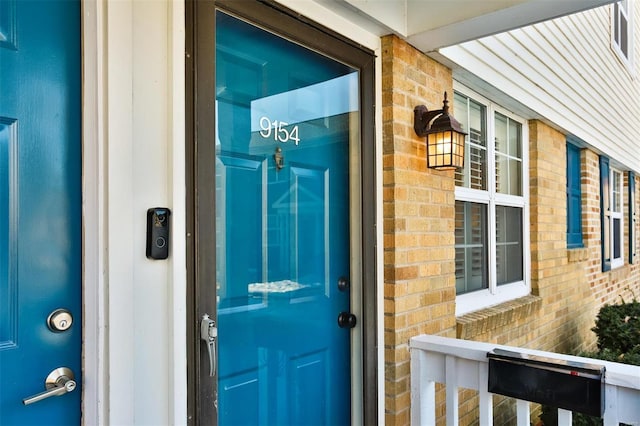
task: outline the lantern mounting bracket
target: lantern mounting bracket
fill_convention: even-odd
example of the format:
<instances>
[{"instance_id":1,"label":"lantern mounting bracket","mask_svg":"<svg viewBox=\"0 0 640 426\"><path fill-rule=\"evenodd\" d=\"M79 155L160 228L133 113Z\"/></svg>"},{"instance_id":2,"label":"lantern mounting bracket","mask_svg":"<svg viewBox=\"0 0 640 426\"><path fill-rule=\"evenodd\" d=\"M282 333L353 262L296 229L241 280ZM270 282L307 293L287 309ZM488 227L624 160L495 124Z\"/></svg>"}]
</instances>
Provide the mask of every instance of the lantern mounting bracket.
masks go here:
<instances>
[{"instance_id":1,"label":"lantern mounting bracket","mask_svg":"<svg viewBox=\"0 0 640 426\"><path fill-rule=\"evenodd\" d=\"M414 108L414 130L419 137L424 137L429 133L440 130L438 125L442 120L435 120L440 116L445 116L441 118L449 118L449 109L447 96L447 92L444 92L443 108L441 109L429 111L427 107L423 105L419 105ZM455 124L459 125L454 118Z\"/></svg>"},{"instance_id":2,"label":"lantern mounting bracket","mask_svg":"<svg viewBox=\"0 0 640 426\"><path fill-rule=\"evenodd\" d=\"M435 118L443 113L443 109L429 111L425 105L419 105L414 108L414 130L417 135L421 137L425 137L428 133L431 127L431 123Z\"/></svg>"}]
</instances>

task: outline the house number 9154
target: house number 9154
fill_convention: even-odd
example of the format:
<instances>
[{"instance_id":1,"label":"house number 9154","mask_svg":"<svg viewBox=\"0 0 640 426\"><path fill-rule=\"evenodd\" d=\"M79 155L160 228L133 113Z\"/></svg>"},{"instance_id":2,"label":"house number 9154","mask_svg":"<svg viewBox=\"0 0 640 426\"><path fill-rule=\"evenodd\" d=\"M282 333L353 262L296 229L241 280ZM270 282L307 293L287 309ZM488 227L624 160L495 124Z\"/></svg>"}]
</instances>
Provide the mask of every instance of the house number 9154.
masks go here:
<instances>
[{"instance_id":1,"label":"house number 9154","mask_svg":"<svg viewBox=\"0 0 640 426\"><path fill-rule=\"evenodd\" d=\"M300 143L299 135L299 130L297 125L287 128L289 124L285 122L276 120L272 120L264 116L260 118L260 135L266 139L273 137L274 140L285 143L292 141L294 141L296 146Z\"/></svg>"}]
</instances>

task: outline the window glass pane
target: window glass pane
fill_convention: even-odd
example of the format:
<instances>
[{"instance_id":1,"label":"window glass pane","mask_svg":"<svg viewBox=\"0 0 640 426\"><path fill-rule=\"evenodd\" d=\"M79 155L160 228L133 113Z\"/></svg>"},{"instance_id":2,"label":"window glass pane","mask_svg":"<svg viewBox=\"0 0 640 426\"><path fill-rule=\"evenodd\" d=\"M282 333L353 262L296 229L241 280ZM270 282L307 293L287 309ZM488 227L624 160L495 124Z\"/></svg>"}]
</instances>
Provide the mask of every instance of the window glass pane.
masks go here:
<instances>
[{"instance_id":1,"label":"window glass pane","mask_svg":"<svg viewBox=\"0 0 640 426\"><path fill-rule=\"evenodd\" d=\"M509 183L508 158L505 156L496 154L495 158L496 164L495 174L496 178L496 191L499 193L508 194Z\"/></svg>"},{"instance_id":2,"label":"window glass pane","mask_svg":"<svg viewBox=\"0 0 640 426\"><path fill-rule=\"evenodd\" d=\"M464 186L474 189L483 190L487 190L486 179L486 149L480 148L473 146L469 146L467 151L469 160L465 162L465 170L468 176L469 184Z\"/></svg>"},{"instance_id":3,"label":"window glass pane","mask_svg":"<svg viewBox=\"0 0 640 426\"><path fill-rule=\"evenodd\" d=\"M470 131L471 138L471 142L480 146L486 146L486 107L470 99L469 102L469 126L467 127Z\"/></svg>"},{"instance_id":4,"label":"window glass pane","mask_svg":"<svg viewBox=\"0 0 640 426\"><path fill-rule=\"evenodd\" d=\"M620 19L620 48L625 57L628 57L628 22L625 17L621 16Z\"/></svg>"},{"instance_id":5,"label":"window glass pane","mask_svg":"<svg viewBox=\"0 0 640 426\"><path fill-rule=\"evenodd\" d=\"M509 120L509 133L508 137L509 143L509 147L508 154L513 157L520 159L522 158L521 137L521 124L513 120Z\"/></svg>"},{"instance_id":6,"label":"window glass pane","mask_svg":"<svg viewBox=\"0 0 640 426\"><path fill-rule=\"evenodd\" d=\"M497 153L506 154L508 153L507 141L508 139L508 126L507 117L501 114L497 113L495 115L495 149Z\"/></svg>"},{"instance_id":7,"label":"window glass pane","mask_svg":"<svg viewBox=\"0 0 640 426\"><path fill-rule=\"evenodd\" d=\"M509 163L509 172L510 176L509 187L509 194L513 195L522 196L522 164L520 160L512 159Z\"/></svg>"},{"instance_id":8,"label":"window glass pane","mask_svg":"<svg viewBox=\"0 0 640 426\"><path fill-rule=\"evenodd\" d=\"M523 240L522 217L522 209L512 207L496 206L496 261L497 283L499 285L515 282L523 280Z\"/></svg>"},{"instance_id":9,"label":"window glass pane","mask_svg":"<svg viewBox=\"0 0 640 426\"><path fill-rule=\"evenodd\" d=\"M604 234L603 241L603 257L605 262L610 261L611 259L610 231L611 219L610 215L606 214L605 213L603 227Z\"/></svg>"},{"instance_id":10,"label":"window glass pane","mask_svg":"<svg viewBox=\"0 0 640 426\"><path fill-rule=\"evenodd\" d=\"M487 190L486 155L487 134L486 129L486 107L463 95L455 92L454 101L454 115L461 124L464 130L468 132L465 149L465 168L455 173L456 185L479 190Z\"/></svg>"},{"instance_id":11,"label":"window glass pane","mask_svg":"<svg viewBox=\"0 0 640 426\"><path fill-rule=\"evenodd\" d=\"M496 161L496 190L498 193L521 196L522 194L522 175L521 156L522 152L521 131L522 125L501 114L495 113L495 139Z\"/></svg>"},{"instance_id":12,"label":"window glass pane","mask_svg":"<svg viewBox=\"0 0 640 426\"><path fill-rule=\"evenodd\" d=\"M216 258L203 258L203 262L215 262L216 282L209 282L216 307L216 323L221 335L228 337L218 351L219 400L224 409L219 412L219 423L225 425L294 424L347 424L351 415L348 399L328 395L328 389L351 388L349 373L349 334L334 325L337 313L349 307L348 295L336 290L336 276L349 273L351 251L348 243L350 232L350 203L349 184L354 167L349 163L351 146L361 139L360 71L317 52L222 12L215 12L215 73L202 79L215 79L215 99L205 100L215 105L215 158L205 158L203 162L215 162L215 175L208 176L215 189ZM276 402L277 407L268 407L264 401ZM323 319L331 317L331 327ZM317 327L322 320L327 327Z\"/></svg>"},{"instance_id":13,"label":"window glass pane","mask_svg":"<svg viewBox=\"0 0 640 426\"><path fill-rule=\"evenodd\" d=\"M487 259L487 205L460 201L456 201L455 219L456 293L461 294L482 289L488 288Z\"/></svg>"},{"instance_id":14,"label":"window glass pane","mask_svg":"<svg viewBox=\"0 0 640 426\"><path fill-rule=\"evenodd\" d=\"M608 166L607 169L601 172L605 174L601 176L601 189L602 205L604 213L608 214L612 208L611 203L611 187L610 189L611 181L610 183L611 178Z\"/></svg>"},{"instance_id":15,"label":"window glass pane","mask_svg":"<svg viewBox=\"0 0 640 426\"><path fill-rule=\"evenodd\" d=\"M622 250L621 231L621 219L615 218L613 220L613 259L620 259Z\"/></svg>"},{"instance_id":16,"label":"window glass pane","mask_svg":"<svg viewBox=\"0 0 640 426\"><path fill-rule=\"evenodd\" d=\"M456 92L454 93L453 110L453 115L459 122L465 130L469 128L468 109L468 98Z\"/></svg>"},{"instance_id":17,"label":"window glass pane","mask_svg":"<svg viewBox=\"0 0 640 426\"><path fill-rule=\"evenodd\" d=\"M612 201L611 208L613 212L622 212L622 204L621 183L622 177L621 173L616 171L612 171Z\"/></svg>"},{"instance_id":18,"label":"window glass pane","mask_svg":"<svg viewBox=\"0 0 640 426\"><path fill-rule=\"evenodd\" d=\"M620 49L623 56L627 58L629 57L629 48L628 44L629 32L629 4L626 0L614 4L613 17L613 34L614 42Z\"/></svg>"}]
</instances>

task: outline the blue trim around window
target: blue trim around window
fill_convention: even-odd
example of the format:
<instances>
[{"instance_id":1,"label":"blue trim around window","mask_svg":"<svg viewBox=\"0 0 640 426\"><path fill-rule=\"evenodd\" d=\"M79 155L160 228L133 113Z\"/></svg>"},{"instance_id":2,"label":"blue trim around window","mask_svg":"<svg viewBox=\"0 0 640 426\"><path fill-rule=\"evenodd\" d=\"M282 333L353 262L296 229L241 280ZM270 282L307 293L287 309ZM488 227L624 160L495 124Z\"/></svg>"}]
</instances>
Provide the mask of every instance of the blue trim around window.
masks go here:
<instances>
[{"instance_id":1,"label":"blue trim around window","mask_svg":"<svg viewBox=\"0 0 640 426\"><path fill-rule=\"evenodd\" d=\"M629 239L628 243L629 251L629 264L633 264L635 256L635 237L636 239L635 227L635 175L633 171L628 171L628 188L629 194L628 198L629 230L628 235Z\"/></svg>"},{"instance_id":2,"label":"blue trim around window","mask_svg":"<svg viewBox=\"0 0 640 426\"><path fill-rule=\"evenodd\" d=\"M582 233L581 184L580 153L581 151L579 147L568 142L566 143L566 161L567 175L566 179L567 211L567 248L575 248L584 247Z\"/></svg>"},{"instance_id":3,"label":"blue trim around window","mask_svg":"<svg viewBox=\"0 0 640 426\"><path fill-rule=\"evenodd\" d=\"M610 246L610 242L604 240L609 238L609 233L604 230L610 225L607 220L607 216L605 212L610 209L609 197L610 199L610 179L609 175L610 169L608 157L600 156L599 158L600 172L600 206L601 228L601 251L602 271L605 272L611 270L611 256L610 251L607 253L604 246Z\"/></svg>"}]
</instances>

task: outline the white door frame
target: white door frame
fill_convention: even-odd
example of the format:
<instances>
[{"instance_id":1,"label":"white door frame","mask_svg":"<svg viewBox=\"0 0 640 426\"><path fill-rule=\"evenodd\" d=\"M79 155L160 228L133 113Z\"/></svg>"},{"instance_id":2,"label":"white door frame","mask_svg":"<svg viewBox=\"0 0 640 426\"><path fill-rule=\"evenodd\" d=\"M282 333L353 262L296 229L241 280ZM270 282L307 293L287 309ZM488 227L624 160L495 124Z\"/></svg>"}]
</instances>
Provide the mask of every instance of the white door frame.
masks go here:
<instances>
[{"instance_id":1,"label":"white door frame","mask_svg":"<svg viewBox=\"0 0 640 426\"><path fill-rule=\"evenodd\" d=\"M104 17L106 5L89 0L82 0L82 73L83 77L82 98L83 182L83 366L83 377L82 418L84 424L108 424L106 412L106 380L100 380L106 373L105 327L105 311L104 300L106 277L105 264L106 250L102 249L105 245L104 213L102 209L104 197L104 181L99 177L104 176L104 157L101 151L105 144L103 106L100 101L105 99L103 66L104 50Z\"/></svg>"}]
</instances>

